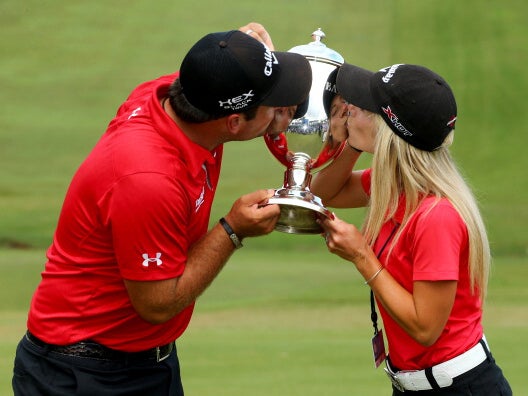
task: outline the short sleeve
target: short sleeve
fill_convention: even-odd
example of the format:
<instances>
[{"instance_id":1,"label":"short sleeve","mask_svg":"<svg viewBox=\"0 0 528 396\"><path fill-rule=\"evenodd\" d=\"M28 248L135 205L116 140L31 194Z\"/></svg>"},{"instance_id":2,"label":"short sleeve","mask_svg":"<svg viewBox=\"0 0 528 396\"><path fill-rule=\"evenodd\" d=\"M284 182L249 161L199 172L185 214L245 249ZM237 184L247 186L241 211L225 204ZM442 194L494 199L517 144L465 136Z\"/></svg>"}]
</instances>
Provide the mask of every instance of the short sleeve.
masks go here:
<instances>
[{"instance_id":1,"label":"short sleeve","mask_svg":"<svg viewBox=\"0 0 528 396\"><path fill-rule=\"evenodd\" d=\"M364 170L362 174L361 175L361 180L362 186L366 194L370 196L371 192L371 168Z\"/></svg>"},{"instance_id":2,"label":"short sleeve","mask_svg":"<svg viewBox=\"0 0 528 396\"><path fill-rule=\"evenodd\" d=\"M111 227L116 259L123 278L131 280L160 280L180 276L183 272L187 258L188 242L187 235L189 204L186 193L179 183L163 174L145 172L124 177L117 182L107 197L106 208L104 212Z\"/></svg>"}]
</instances>

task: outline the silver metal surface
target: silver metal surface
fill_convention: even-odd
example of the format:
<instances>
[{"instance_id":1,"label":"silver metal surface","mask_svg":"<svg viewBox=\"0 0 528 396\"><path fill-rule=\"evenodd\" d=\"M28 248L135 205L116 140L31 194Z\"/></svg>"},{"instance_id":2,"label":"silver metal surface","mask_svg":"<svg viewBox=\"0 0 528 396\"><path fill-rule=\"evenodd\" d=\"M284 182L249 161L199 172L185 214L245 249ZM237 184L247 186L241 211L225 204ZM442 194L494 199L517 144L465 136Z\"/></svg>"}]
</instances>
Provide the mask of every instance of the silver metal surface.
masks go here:
<instances>
[{"instance_id":1,"label":"silver metal surface","mask_svg":"<svg viewBox=\"0 0 528 396\"><path fill-rule=\"evenodd\" d=\"M329 48L320 40L326 36L320 28L312 33L313 41L307 44L293 47L288 51L301 54L307 58L312 69L312 85L308 100L308 109L303 117L293 120L286 131L274 136L266 135L265 141L270 151L286 168L283 185L268 202L272 204L279 204L281 208L281 215L276 227L278 231L295 234L314 234L321 233L323 229L315 222L319 215L330 217L331 213L324 207L320 199L310 192L311 173L321 170L332 161L342 148L342 144L335 144L329 133L329 121L324 108L323 97L325 85L331 72L341 65L344 61L343 57L337 52Z\"/></svg>"}]
</instances>

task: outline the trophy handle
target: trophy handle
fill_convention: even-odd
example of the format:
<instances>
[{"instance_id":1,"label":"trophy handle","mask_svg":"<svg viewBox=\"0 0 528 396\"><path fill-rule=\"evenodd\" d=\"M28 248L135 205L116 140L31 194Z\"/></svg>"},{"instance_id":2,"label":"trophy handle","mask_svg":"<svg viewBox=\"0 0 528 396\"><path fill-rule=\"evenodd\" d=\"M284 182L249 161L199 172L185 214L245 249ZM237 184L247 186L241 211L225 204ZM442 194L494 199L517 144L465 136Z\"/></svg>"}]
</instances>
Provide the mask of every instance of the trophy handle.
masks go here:
<instances>
[{"instance_id":1,"label":"trophy handle","mask_svg":"<svg viewBox=\"0 0 528 396\"><path fill-rule=\"evenodd\" d=\"M264 140L269 150L275 158L281 162L284 166L289 167L294 153L289 152L288 147L287 140L285 135L282 131L280 134L276 135L264 134Z\"/></svg>"},{"instance_id":2,"label":"trophy handle","mask_svg":"<svg viewBox=\"0 0 528 396\"><path fill-rule=\"evenodd\" d=\"M272 135L268 134L264 135L264 140L268 149L272 154L280 163L289 168L294 160L295 153L289 150L286 136L282 131L279 135ZM310 158L308 170L316 169L328 164L336 157L340 154L344 147L344 142L335 142L331 134L327 133L324 139L324 144L318 155L315 159Z\"/></svg>"},{"instance_id":3,"label":"trophy handle","mask_svg":"<svg viewBox=\"0 0 528 396\"><path fill-rule=\"evenodd\" d=\"M312 169L316 169L321 168L331 163L331 161L339 155L342 151L345 145L345 141L341 142L335 142L332 136L329 133L325 141L325 144L322 149L318 156L312 164Z\"/></svg>"}]
</instances>

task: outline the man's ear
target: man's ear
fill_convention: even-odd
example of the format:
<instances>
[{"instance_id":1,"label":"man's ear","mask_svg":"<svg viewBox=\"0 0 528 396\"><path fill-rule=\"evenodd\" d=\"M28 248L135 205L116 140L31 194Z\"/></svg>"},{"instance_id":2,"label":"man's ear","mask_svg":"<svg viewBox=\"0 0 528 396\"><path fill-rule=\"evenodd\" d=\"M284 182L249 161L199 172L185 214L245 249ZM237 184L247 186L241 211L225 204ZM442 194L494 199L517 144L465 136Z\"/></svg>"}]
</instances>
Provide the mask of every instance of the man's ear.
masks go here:
<instances>
[{"instance_id":1,"label":"man's ear","mask_svg":"<svg viewBox=\"0 0 528 396\"><path fill-rule=\"evenodd\" d=\"M226 126L230 134L234 135L238 135L239 134L241 129L244 122L244 120L241 114L232 114L226 117Z\"/></svg>"}]
</instances>

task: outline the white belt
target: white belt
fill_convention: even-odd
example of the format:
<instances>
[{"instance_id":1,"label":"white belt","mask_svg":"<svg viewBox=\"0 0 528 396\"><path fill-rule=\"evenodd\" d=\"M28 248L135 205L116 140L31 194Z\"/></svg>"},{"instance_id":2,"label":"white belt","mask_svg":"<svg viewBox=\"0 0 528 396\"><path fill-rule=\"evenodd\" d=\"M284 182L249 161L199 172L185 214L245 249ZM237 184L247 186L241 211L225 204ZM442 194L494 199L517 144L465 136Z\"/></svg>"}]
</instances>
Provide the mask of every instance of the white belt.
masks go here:
<instances>
[{"instance_id":1,"label":"white belt","mask_svg":"<svg viewBox=\"0 0 528 396\"><path fill-rule=\"evenodd\" d=\"M465 373L474 368L487 359L487 355L481 343L480 342L464 353L447 361L432 367L432 375L440 388L448 387L452 384L454 378ZM403 371L393 372L387 361L387 366L385 370L387 374L396 388L401 391L409 390L413 391L424 390L431 390L433 388L426 376L426 370L412 371ZM484 336L483 336L483 341L490 350Z\"/></svg>"}]
</instances>

